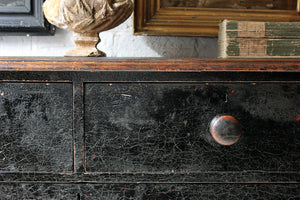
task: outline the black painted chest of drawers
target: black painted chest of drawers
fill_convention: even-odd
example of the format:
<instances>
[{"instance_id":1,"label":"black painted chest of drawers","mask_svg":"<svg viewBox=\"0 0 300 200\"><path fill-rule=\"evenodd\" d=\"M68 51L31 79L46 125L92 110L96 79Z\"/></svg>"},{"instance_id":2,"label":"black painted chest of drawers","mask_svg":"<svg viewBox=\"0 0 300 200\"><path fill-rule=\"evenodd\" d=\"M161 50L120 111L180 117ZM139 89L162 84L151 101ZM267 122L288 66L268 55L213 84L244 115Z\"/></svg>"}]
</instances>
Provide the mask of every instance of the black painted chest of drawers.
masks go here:
<instances>
[{"instance_id":1,"label":"black painted chest of drawers","mask_svg":"<svg viewBox=\"0 0 300 200\"><path fill-rule=\"evenodd\" d=\"M300 199L300 60L206 60L128 59L62 58L53 59L41 58L1 58L0 66L0 199L196 199ZM231 145L216 142L223 135L212 135L211 127L216 116L233 116L240 128L240 134ZM223 130L230 129L228 124L224 123Z\"/></svg>"}]
</instances>

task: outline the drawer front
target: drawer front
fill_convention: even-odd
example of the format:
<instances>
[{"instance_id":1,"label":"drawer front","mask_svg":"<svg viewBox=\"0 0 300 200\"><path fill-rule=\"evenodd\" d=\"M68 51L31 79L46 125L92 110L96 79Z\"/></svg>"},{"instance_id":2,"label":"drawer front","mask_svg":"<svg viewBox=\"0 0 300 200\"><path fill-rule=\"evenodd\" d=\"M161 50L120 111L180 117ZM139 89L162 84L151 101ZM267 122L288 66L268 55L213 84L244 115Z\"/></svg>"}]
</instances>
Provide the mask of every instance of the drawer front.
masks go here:
<instances>
[{"instance_id":1,"label":"drawer front","mask_svg":"<svg viewBox=\"0 0 300 200\"><path fill-rule=\"evenodd\" d=\"M295 200L300 198L299 191L299 185L291 184L282 185L258 184L205 184L122 184L89 184L81 185L71 184L67 185L63 184L28 184L4 185L0 185L0 197L5 197L5 199L70 199L78 199L82 200L89 199L115 199L126 200L130 199L139 200L148 200L157 199L161 200L170 199L182 200L187 199L191 200L206 199L214 200L223 199L230 200L251 199L274 200L279 200L286 199Z\"/></svg>"},{"instance_id":2,"label":"drawer front","mask_svg":"<svg viewBox=\"0 0 300 200\"><path fill-rule=\"evenodd\" d=\"M300 171L299 153L300 149L300 100L300 84L270 83L264 83L252 84L248 83L230 84L125 84L86 83L84 89L85 93L85 164L87 172L174 172L234 171L253 170L280 171ZM210 134L209 126L214 117L220 115L230 115L237 119L242 126L242 135L235 145L226 146L218 144Z\"/></svg>"},{"instance_id":3,"label":"drawer front","mask_svg":"<svg viewBox=\"0 0 300 200\"><path fill-rule=\"evenodd\" d=\"M19 172L24 171L59 172L72 171L73 161L72 157L73 153L72 140L72 92L72 84L64 83L0 83L0 162L0 171Z\"/></svg>"}]
</instances>

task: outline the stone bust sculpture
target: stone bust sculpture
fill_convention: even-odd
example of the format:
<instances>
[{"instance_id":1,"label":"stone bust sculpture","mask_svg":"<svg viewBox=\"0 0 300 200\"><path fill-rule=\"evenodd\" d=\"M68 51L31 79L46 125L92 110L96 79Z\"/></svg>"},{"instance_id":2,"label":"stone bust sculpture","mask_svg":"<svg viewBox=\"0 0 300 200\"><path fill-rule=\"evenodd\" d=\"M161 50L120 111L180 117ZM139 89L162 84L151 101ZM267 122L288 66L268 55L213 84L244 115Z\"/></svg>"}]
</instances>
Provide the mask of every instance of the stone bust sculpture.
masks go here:
<instances>
[{"instance_id":1,"label":"stone bust sculpture","mask_svg":"<svg viewBox=\"0 0 300 200\"><path fill-rule=\"evenodd\" d=\"M49 22L57 26L57 27L70 30L74 32L73 40L75 40L76 48L66 53L66 56L105 56L105 54L94 47L94 42L97 45L100 40L98 36L100 32L108 30L113 28L124 22L131 14L133 10L133 4L131 0L46 0L43 6L44 13Z\"/></svg>"}]
</instances>

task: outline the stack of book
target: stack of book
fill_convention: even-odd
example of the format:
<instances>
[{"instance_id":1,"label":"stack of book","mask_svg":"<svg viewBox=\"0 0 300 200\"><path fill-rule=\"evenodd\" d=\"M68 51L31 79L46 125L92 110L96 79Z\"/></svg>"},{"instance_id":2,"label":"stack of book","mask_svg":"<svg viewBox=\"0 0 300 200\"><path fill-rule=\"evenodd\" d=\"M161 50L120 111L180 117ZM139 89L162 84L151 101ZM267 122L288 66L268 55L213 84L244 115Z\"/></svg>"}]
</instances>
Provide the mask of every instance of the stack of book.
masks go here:
<instances>
[{"instance_id":1,"label":"stack of book","mask_svg":"<svg viewBox=\"0 0 300 200\"><path fill-rule=\"evenodd\" d=\"M220 25L218 47L218 56L221 58L237 58L241 57L248 58L284 58L288 57L290 58L295 57L300 58L300 22L263 22L241 21L232 21L224 20Z\"/></svg>"}]
</instances>

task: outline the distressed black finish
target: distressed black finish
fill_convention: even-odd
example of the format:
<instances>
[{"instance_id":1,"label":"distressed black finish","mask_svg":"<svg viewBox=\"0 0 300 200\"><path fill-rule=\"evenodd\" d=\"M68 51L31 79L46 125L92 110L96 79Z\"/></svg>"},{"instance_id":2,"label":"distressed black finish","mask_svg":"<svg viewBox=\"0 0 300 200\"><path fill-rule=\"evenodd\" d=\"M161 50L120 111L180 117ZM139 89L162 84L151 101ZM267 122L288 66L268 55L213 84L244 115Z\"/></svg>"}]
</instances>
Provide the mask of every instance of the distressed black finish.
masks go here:
<instances>
[{"instance_id":1,"label":"distressed black finish","mask_svg":"<svg viewBox=\"0 0 300 200\"><path fill-rule=\"evenodd\" d=\"M0 199L137 199L141 200L156 199L299 199L300 162L299 157L300 147L300 66L299 61L293 61L294 65L289 61L265 61L261 65L255 61L243 61L243 67L260 66L261 70L245 71L217 69L219 62L228 66L242 65L237 61L209 61L205 63L190 61L193 65L210 63L215 69L205 70L200 66L192 71L165 71L154 68L140 71L136 69L103 70L108 64L128 66L140 62L107 60L105 66L101 60L89 59L76 63L71 59L53 59L53 66L87 66L81 70L44 70L49 64L41 64L39 58L28 61L9 61L8 65L0 61ZM238 142L230 146L223 146L214 141L209 131L210 122L216 115L230 115L236 118L241 125L243 134ZM164 66L171 62L179 66L186 66L184 61L170 60L164 64L160 60L140 60L146 67L149 63ZM266 71L263 67L279 64L290 69ZM20 63L25 67L20 70L12 68ZM25 69L36 64L37 68Z\"/></svg>"},{"instance_id":2,"label":"distressed black finish","mask_svg":"<svg viewBox=\"0 0 300 200\"><path fill-rule=\"evenodd\" d=\"M300 132L300 124L296 119L299 113L300 103L299 84L259 84L255 85L247 84L213 84L209 85L169 84L86 84L85 91L86 141L86 170L90 172L153 172L160 171L165 172L178 171L182 172L197 171L237 171L252 170L283 171L298 171L300 167L299 153L300 149L300 140L297 136ZM229 147L221 146L214 141L208 129L210 123L216 115L223 113L235 116L240 122L244 130L244 135L238 143Z\"/></svg>"},{"instance_id":3,"label":"distressed black finish","mask_svg":"<svg viewBox=\"0 0 300 200\"><path fill-rule=\"evenodd\" d=\"M72 136L72 85L69 83L0 83L0 144L1 148L0 153L0 171L43 171L48 172L52 171L61 172L69 172L73 170L73 161L72 157L73 153Z\"/></svg>"},{"instance_id":4,"label":"distressed black finish","mask_svg":"<svg viewBox=\"0 0 300 200\"><path fill-rule=\"evenodd\" d=\"M259 184L208 184L155 184L86 184L82 185L76 184L21 184L5 185L6 184L0 186L0 190L4 193L8 199L72 199L76 200L97 199L104 200L108 199L113 200L134 200L138 199L149 200L157 199L161 200L172 199L182 200L187 199L191 200L206 199L214 199L212 200L223 199L229 200L236 199L242 199L246 200L251 199L265 199L280 200L285 199L296 200L300 198L298 185L291 184L281 185Z\"/></svg>"}]
</instances>

